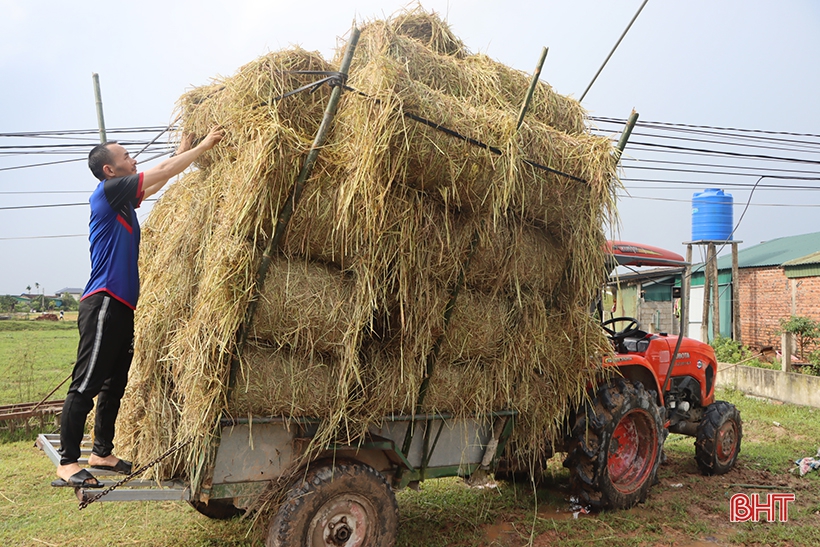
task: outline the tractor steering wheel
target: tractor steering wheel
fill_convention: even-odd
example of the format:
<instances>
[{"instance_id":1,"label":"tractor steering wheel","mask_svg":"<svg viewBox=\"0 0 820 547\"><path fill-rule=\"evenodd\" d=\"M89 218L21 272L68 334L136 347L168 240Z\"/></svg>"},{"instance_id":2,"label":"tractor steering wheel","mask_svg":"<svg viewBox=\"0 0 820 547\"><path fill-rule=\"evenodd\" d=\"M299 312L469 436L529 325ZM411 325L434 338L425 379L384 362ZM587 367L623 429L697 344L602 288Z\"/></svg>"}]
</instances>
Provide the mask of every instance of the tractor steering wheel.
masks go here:
<instances>
[{"instance_id":1,"label":"tractor steering wheel","mask_svg":"<svg viewBox=\"0 0 820 547\"><path fill-rule=\"evenodd\" d=\"M615 317L603 322L600 327L609 335L611 340L617 342L641 332L640 324L636 319L628 317ZM626 327L618 332L608 326L621 322L628 322Z\"/></svg>"}]
</instances>

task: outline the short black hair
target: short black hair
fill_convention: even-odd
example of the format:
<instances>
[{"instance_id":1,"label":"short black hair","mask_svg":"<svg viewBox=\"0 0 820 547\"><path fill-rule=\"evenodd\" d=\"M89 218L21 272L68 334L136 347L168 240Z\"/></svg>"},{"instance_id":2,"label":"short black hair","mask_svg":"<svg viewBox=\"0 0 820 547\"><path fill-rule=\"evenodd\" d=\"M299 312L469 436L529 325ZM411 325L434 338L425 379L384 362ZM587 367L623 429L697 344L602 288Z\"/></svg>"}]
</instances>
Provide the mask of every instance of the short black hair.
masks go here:
<instances>
[{"instance_id":1,"label":"short black hair","mask_svg":"<svg viewBox=\"0 0 820 547\"><path fill-rule=\"evenodd\" d=\"M88 158L88 165L90 170L97 179L101 181L107 179L102 167L107 164L110 165L112 161L112 157L107 145L117 144L117 141L109 141L94 147L90 152Z\"/></svg>"}]
</instances>

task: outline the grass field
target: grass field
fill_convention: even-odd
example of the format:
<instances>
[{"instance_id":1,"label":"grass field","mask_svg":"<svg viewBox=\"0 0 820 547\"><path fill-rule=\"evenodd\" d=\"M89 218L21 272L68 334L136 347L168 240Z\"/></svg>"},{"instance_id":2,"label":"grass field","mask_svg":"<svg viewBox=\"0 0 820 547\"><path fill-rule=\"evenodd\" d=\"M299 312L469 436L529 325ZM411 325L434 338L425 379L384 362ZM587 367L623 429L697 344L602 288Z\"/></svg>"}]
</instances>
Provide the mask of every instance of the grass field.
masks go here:
<instances>
[{"instance_id":1,"label":"grass field","mask_svg":"<svg viewBox=\"0 0 820 547\"><path fill-rule=\"evenodd\" d=\"M0 405L24 402L34 402L39 401L71 373L76 354L79 337L76 321L0 321ZM60 399L64 397L67 386L54 394L50 399Z\"/></svg>"},{"instance_id":2,"label":"grass field","mask_svg":"<svg viewBox=\"0 0 820 547\"><path fill-rule=\"evenodd\" d=\"M671 434L666 443L667 463L660 468L659 483L653 487L646 502L630 510L583 515L574 519L567 498L567 475L557 458L551 464L552 473L546 485L534 492L528 487L501 483L498 488L473 489L457 478L423 482L420 491L404 490L397 493L401 516L398 545L440 547L534 545L633 547L664 545L691 547L739 545L796 547L820 545L820 473L815 472L801 478L789 473L796 458L813 455L820 444L820 410L755 400L733 391L718 394L740 407L744 423L743 447L736 469L720 477L702 477L696 468L692 438ZM96 503L79 512L72 490L51 488L49 484L54 477L54 466L33 444L34 434L0 432L0 545L5 546L56 546L123 545L205 547L263 546L265 523L248 520L212 521L181 502ZM21 365L15 357L32 347L26 362L27 380L2 393L8 398L17 393L36 394L29 401L48 391L69 373L76 345L76 324L37 324L30 329L16 330L7 322L0 322L0 378L5 385ZM790 506L788 522L730 524L728 498L734 493L792 492L797 498ZM54 397L63 398L64 389Z\"/></svg>"}]
</instances>

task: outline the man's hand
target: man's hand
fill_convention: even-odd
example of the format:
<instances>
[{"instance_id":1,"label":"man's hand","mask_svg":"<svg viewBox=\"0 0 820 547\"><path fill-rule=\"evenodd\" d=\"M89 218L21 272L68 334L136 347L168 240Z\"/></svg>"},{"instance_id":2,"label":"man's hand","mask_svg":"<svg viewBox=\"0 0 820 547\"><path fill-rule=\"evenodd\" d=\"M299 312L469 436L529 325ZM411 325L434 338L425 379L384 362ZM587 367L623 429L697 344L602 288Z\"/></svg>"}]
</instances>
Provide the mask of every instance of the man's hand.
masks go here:
<instances>
[{"instance_id":1,"label":"man's hand","mask_svg":"<svg viewBox=\"0 0 820 547\"><path fill-rule=\"evenodd\" d=\"M191 149L181 150L192 145L192 137L188 135L184 136L177 154L143 173L143 200L160 190L171 177L175 176L183 171L204 152L211 149L224 138L224 131L216 125L209 133L197 146Z\"/></svg>"},{"instance_id":2,"label":"man's hand","mask_svg":"<svg viewBox=\"0 0 820 547\"><path fill-rule=\"evenodd\" d=\"M199 146L203 147L203 150L209 150L222 140L224 136L224 131L218 126L214 126L211 130L207 136L203 140L199 145Z\"/></svg>"}]
</instances>

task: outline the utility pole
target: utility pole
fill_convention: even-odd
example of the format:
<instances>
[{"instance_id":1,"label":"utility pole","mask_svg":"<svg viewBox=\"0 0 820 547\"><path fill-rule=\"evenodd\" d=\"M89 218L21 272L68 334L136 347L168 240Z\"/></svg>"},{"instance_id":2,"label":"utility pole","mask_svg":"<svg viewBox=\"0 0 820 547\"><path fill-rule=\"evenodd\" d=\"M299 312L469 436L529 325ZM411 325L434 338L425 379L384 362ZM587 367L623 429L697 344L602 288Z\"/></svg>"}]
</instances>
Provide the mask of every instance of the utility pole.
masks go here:
<instances>
[{"instance_id":1,"label":"utility pole","mask_svg":"<svg viewBox=\"0 0 820 547\"><path fill-rule=\"evenodd\" d=\"M107 142L107 138L103 113L103 109L100 89L99 76L97 73L92 73L92 76L94 87L98 124L101 144Z\"/></svg>"}]
</instances>

